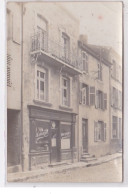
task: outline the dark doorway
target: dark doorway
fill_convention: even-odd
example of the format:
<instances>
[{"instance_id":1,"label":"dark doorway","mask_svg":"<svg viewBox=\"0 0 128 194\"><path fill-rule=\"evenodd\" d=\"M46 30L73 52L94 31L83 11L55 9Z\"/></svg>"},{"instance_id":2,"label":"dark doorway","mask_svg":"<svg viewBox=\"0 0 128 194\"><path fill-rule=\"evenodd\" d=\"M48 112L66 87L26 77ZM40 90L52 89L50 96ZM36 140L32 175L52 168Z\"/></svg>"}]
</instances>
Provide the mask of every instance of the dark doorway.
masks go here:
<instances>
[{"instance_id":1,"label":"dark doorway","mask_svg":"<svg viewBox=\"0 0 128 194\"><path fill-rule=\"evenodd\" d=\"M20 125L21 127L20 120L20 111L12 110L8 110L7 113L7 163L8 167L11 166L19 165L20 163L20 151L21 147L20 136Z\"/></svg>"},{"instance_id":2,"label":"dark doorway","mask_svg":"<svg viewBox=\"0 0 128 194\"><path fill-rule=\"evenodd\" d=\"M86 119L82 119L82 138L83 136L82 140L83 148L83 152L88 152L88 120Z\"/></svg>"},{"instance_id":3,"label":"dark doorway","mask_svg":"<svg viewBox=\"0 0 128 194\"><path fill-rule=\"evenodd\" d=\"M57 121L51 121L51 162L59 162L60 158L60 137L59 122Z\"/></svg>"}]
</instances>

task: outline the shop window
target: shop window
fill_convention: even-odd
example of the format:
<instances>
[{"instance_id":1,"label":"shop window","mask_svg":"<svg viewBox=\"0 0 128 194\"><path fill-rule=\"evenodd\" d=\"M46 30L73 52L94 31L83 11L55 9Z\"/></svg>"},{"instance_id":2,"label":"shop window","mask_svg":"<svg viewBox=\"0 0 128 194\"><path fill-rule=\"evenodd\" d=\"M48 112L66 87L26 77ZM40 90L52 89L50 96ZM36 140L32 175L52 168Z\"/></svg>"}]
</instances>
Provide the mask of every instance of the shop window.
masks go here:
<instances>
[{"instance_id":1,"label":"shop window","mask_svg":"<svg viewBox=\"0 0 128 194\"><path fill-rule=\"evenodd\" d=\"M62 105L64 106L68 106L69 108L70 104L70 79L66 77L62 77Z\"/></svg>"},{"instance_id":2,"label":"shop window","mask_svg":"<svg viewBox=\"0 0 128 194\"><path fill-rule=\"evenodd\" d=\"M71 124L66 123L62 123L64 124L61 124L61 149L70 149L71 147Z\"/></svg>"},{"instance_id":3,"label":"shop window","mask_svg":"<svg viewBox=\"0 0 128 194\"><path fill-rule=\"evenodd\" d=\"M112 137L113 139L117 139L118 137L118 117L114 116L112 118Z\"/></svg>"},{"instance_id":4,"label":"shop window","mask_svg":"<svg viewBox=\"0 0 128 194\"><path fill-rule=\"evenodd\" d=\"M99 64L98 62L98 80L102 81L102 64Z\"/></svg>"},{"instance_id":5,"label":"shop window","mask_svg":"<svg viewBox=\"0 0 128 194\"><path fill-rule=\"evenodd\" d=\"M106 141L106 123L105 123L102 121L97 121L99 122L94 122L94 140L95 142L100 141Z\"/></svg>"},{"instance_id":6,"label":"shop window","mask_svg":"<svg viewBox=\"0 0 128 194\"><path fill-rule=\"evenodd\" d=\"M88 54L86 52L82 51L82 70L87 73L88 73Z\"/></svg>"},{"instance_id":7,"label":"shop window","mask_svg":"<svg viewBox=\"0 0 128 194\"><path fill-rule=\"evenodd\" d=\"M42 101L48 101L48 74L47 70L46 70L42 68L37 68L37 72L36 77L37 81L36 79L36 99Z\"/></svg>"},{"instance_id":8,"label":"shop window","mask_svg":"<svg viewBox=\"0 0 128 194\"><path fill-rule=\"evenodd\" d=\"M31 151L49 151L49 121L32 121L31 124L30 130L30 134L31 140L30 138Z\"/></svg>"}]
</instances>

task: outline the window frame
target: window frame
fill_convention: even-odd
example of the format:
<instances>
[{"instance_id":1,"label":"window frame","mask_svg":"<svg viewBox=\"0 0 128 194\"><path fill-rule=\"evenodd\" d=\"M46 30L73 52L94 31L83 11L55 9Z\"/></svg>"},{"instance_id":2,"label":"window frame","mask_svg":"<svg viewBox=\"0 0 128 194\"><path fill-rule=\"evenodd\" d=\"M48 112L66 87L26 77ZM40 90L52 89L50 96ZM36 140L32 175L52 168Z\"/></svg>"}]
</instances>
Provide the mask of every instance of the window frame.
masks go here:
<instances>
[{"instance_id":1,"label":"window frame","mask_svg":"<svg viewBox=\"0 0 128 194\"><path fill-rule=\"evenodd\" d=\"M83 72L84 72L88 73L88 56L87 52L86 52L82 50L82 68ZM83 55L84 53L85 57L84 59ZM85 63L86 64L83 63L84 61Z\"/></svg>"},{"instance_id":2,"label":"window frame","mask_svg":"<svg viewBox=\"0 0 128 194\"><path fill-rule=\"evenodd\" d=\"M117 116L112 115L112 139L119 139L119 125L118 120L119 120ZM116 135L115 138L113 134L113 130L115 130L115 129L113 129L113 126L115 123L117 128L116 129ZM113 121L114 117L116 120L116 122Z\"/></svg>"},{"instance_id":3,"label":"window frame","mask_svg":"<svg viewBox=\"0 0 128 194\"><path fill-rule=\"evenodd\" d=\"M103 77L102 64L100 63L97 64L98 68L98 77L97 75L98 80L103 81Z\"/></svg>"},{"instance_id":4,"label":"window frame","mask_svg":"<svg viewBox=\"0 0 128 194\"><path fill-rule=\"evenodd\" d=\"M99 120L97 121L98 122L94 121L94 142L106 142L106 123L103 121ZM100 129L98 125L98 124L101 124L100 126L102 127Z\"/></svg>"},{"instance_id":5,"label":"window frame","mask_svg":"<svg viewBox=\"0 0 128 194\"><path fill-rule=\"evenodd\" d=\"M42 67L38 65L36 65L35 72L35 100L38 101L43 102L47 102L49 101L48 94L49 94L48 87L49 89L48 82L48 70L44 67ZM40 84L40 82L38 86L39 88L37 88L37 81L42 82L44 82L44 97L45 98L41 99L40 94ZM40 73L38 74L42 73L44 74L44 78L40 78L40 77L38 78L37 74L38 70ZM38 98L38 93L39 92L39 96ZM38 90L39 90L38 92L37 90Z\"/></svg>"},{"instance_id":6,"label":"window frame","mask_svg":"<svg viewBox=\"0 0 128 194\"><path fill-rule=\"evenodd\" d=\"M71 107L71 78L67 76L63 75L61 75L61 105L64 107L68 107L66 108ZM64 90L68 91L67 92L67 105L65 104L63 100L64 96ZM63 83L64 80L68 81L67 82L67 86L64 86Z\"/></svg>"}]
</instances>

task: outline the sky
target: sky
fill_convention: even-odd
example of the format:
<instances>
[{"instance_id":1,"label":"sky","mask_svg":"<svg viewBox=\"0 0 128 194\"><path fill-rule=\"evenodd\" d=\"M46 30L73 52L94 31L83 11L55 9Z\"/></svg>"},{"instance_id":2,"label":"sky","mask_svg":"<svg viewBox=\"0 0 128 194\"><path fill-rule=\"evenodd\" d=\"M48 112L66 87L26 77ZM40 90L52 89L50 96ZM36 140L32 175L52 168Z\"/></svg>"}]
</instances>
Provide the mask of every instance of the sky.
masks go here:
<instances>
[{"instance_id":1,"label":"sky","mask_svg":"<svg viewBox=\"0 0 128 194\"><path fill-rule=\"evenodd\" d=\"M70 11L80 22L80 34L86 34L88 37L88 43L97 45L113 47L121 56L122 52L122 3L120 2L66 2L68 3L63 3L64 7Z\"/></svg>"}]
</instances>

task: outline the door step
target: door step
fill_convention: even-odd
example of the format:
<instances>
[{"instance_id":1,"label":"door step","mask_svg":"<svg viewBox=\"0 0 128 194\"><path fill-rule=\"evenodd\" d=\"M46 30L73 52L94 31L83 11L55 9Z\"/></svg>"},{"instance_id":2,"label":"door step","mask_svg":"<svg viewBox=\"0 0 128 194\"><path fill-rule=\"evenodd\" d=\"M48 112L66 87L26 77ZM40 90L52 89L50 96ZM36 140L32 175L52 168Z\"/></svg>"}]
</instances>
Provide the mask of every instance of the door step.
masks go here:
<instances>
[{"instance_id":1,"label":"door step","mask_svg":"<svg viewBox=\"0 0 128 194\"><path fill-rule=\"evenodd\" d=\"M51 167L55 167L64 165L68 165L70 163L64 162L54 162L56 163L52 163L47 166Z\"/></svg>"},{"instance_id":2,"label":"door step","mask_svg":"<svg viewBox=\"0 0 128 194\"><path fill-rule=\"evenodd\" d=\"M89 162L97 160L93 154L93 156L87 153L83 153L83 155L81 157L80 161L85 162Z\"/></svg>"}]
</instances>

